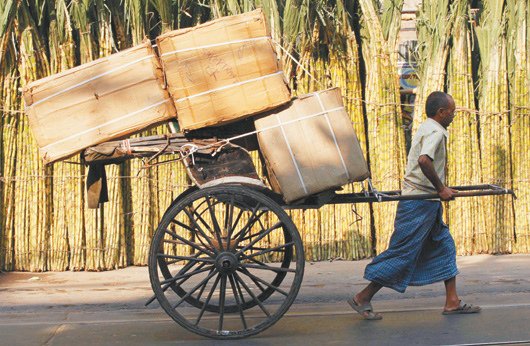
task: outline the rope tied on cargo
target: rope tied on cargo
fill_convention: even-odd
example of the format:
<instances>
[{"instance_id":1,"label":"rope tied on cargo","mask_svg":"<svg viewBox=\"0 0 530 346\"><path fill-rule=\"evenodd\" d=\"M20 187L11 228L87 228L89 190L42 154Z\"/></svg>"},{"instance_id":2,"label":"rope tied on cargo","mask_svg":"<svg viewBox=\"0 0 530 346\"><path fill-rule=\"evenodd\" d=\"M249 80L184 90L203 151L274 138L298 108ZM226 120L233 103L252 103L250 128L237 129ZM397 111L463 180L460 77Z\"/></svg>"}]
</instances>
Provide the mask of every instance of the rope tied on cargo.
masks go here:
<instances>
[{"instance_id":1,"label":"rope tied on cargo","mask_svg":"<svg viewBox=\"0 0 530 346\"><path fill-rule=\"evenodd\" d=\"M122 147L125 152L129 155L132 155L132 149L130 144L130 140L128 139L126 139L122 141Z\"/></svg>"},{"instance_id":2,"label":"rope tied on cargo","mask_svg":"<svg viewBox=\"0 0 530 346\"><path fill-rule=\"evenodd\" d=\"M191 144L185 144L181 146L179 150L180 156L182 156L178 159L181 160L186 164L186 158L191 157L192 165L195 165L195 160L194 153L198 151L199 149L198 145L193 144L189 143Z\"/></svg>"},{"instance_id":3,"label":"rope tied on cargo","mask_svg":"<svg viewBox=\"0 0 530 346\"><path fill-rule=\"evenodd\" d=\"M331 112L343 110L346 107L342 106L340 107L335 107L335 108L316 113L306 116L284 122L278 125L275 125L263 128L259 130L256 130L235 136L226 139L222 139L215 143L201 147L201 149L205 149L213 147L222 144L223 146L235 140L239 139L260 133L266 131L280 127L284 125L287 125L305 120L324 115Z\"/></svg>"},{"instance_id":4,"label":"rope tied on cargo","mask_svg":"<svg viewBox=\"0 0 530 346\"><path fill-rule=\"evenodd\" d=\"M291 54L280 43L273 39L272 38L272 42L276 44L290 59L304 71L307 75L311 77L313 81L314 81L321 87L323 87L323 84L318 80Z\"/></svg>"}]
</instances>

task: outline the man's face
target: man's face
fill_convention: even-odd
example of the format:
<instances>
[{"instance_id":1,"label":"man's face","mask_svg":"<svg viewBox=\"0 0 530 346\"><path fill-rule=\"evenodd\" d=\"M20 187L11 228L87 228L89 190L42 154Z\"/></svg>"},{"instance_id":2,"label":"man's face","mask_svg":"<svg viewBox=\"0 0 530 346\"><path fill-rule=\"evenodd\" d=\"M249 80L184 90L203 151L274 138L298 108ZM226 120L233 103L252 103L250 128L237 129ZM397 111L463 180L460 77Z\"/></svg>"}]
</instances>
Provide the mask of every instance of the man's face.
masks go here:
<instances>
[{"instance_id":1,"label":"man's face","mask_svg":"<svg viewBox=\"0 0 530 346\"><path fill-rule=\"evenodd\" d=\"M455 116L455 103L452 97L448 96L449 102L449 103L448 107L441 108L441 125L445 127L446 128L451 124Z\"/></svg>"}]
</instances>

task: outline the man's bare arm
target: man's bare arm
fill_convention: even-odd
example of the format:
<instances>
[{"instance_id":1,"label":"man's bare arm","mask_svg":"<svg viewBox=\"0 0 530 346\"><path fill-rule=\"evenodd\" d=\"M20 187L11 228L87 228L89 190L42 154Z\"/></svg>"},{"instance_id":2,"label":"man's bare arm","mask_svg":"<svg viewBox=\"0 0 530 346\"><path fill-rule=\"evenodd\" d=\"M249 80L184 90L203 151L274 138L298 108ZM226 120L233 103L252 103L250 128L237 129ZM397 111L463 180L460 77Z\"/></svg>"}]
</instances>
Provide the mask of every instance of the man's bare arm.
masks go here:
<instances>
[{"instance_id":1,"label":"man's bare arm","mask_svg":"<svg viewBox=\"0 0 530 346\"><path fill-rule=\"evenodd\" d=\"M418 163L423 173L429 180L433 185L437 191L441 199L445 201L453 199L455 194L459 192L458 191L447 187L442 183L434 168L433 162L429 156L425 155L420 155L418 159Z\"/></svg>"}]
</instances>

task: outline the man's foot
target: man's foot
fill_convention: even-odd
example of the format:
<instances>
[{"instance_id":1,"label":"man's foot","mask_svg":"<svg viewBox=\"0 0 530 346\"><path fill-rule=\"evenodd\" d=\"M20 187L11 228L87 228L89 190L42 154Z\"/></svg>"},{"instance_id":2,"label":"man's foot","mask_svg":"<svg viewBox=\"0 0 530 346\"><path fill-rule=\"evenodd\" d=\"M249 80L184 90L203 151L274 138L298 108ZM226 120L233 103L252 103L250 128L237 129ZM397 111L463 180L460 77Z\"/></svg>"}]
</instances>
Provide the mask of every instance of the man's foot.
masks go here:
<instances>
[{"instance_id":1,"label":"man's foot","mask_svg":"<svg viewBox=\"0 0 530 346\"><path fill-rule=\"evenodd\" d=\"M358 313L366 320L380 320L383 318L382 317L379 313L375 313L370 302L363 302L359 299L357 295L355 295L347 300L348 304Z\"/></svg>"},{"instance_id":2,"label":"man's foot","mask_svg":"<svg viewBox=\"0 0 530 346\"><path fill-rule=\"evenodd\" d=\"M471 304L467 304L460 300L458 306L454 308L444 308L444 310L442 314L446 315L461 314L465 314L478 313L482 310L479 306Z\"/></svg>"}]
</instances>

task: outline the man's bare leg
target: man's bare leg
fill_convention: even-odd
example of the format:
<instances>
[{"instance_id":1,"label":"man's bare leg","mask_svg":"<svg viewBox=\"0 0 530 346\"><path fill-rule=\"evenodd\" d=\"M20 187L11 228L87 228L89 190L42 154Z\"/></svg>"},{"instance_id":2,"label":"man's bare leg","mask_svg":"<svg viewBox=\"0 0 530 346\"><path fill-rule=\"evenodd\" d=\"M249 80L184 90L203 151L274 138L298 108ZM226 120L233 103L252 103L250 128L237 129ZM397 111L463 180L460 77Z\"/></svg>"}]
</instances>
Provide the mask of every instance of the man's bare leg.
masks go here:
<instances>
[{"instance_id":1,"label":"man's bare leg","mask_svg":"<svg viewBox=\"0 0 530 346\"><path fill-rule=\"evenodd\" d=\"M370 303L373 297L383 286L379 284L374 282L370 282L363 290L353 296L353 304L358 306L362 306ZM366 319L373 320L377 320L382 318L380 314L372 311L357 311ZM352 302L349 303L352 304Z\"/></svg>"},{"instance_id":2,"label":"man's bare leg","mask_svg":"<svg viewBox=\"0 0 530 346\"><path fill-rule=\"evenodd\" d=\"M364 305L365 304L370 303L373 297L383 286L375 282L370 282L363 290L357 293L354 297L355 302L360 305Z\"/></svg>"},{"instance_id":3,"label":"man's bare leg","mask_svg":"<svg viewBox=\"0 0 530 346\"><path fill-rule=\"evenodd\" d=\"M459 307L460 301L456 289L456 277L452 278L444 281L446 292L446 300L444 308L444 311L449 311L457 309Z\"/></svg>"}]
</instances>

